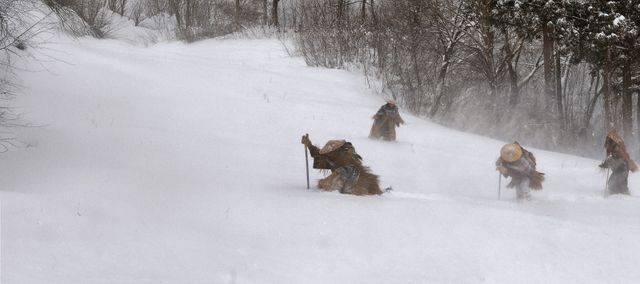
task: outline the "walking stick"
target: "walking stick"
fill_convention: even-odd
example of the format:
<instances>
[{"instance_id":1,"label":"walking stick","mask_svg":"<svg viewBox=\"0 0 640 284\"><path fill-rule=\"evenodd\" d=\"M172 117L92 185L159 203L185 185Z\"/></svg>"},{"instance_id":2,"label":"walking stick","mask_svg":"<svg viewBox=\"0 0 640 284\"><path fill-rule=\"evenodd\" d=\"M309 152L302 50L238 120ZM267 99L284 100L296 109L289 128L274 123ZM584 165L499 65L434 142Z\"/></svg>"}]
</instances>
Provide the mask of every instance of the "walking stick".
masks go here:
<instances>
[{"instance_id":1,"label":"walking stick","mask_svg":"<svg viewBox=\"0 0 640 284\"><path fill-rule=\"evenodd\" d=\"M499 200L501 200L501 177L502 175L499 171L499 178L498 193Z\"/></svg>"},{"instance_id":2,"label":"walking stick","mask_svg":"<svg viewBox=\"0 0 640 284\"><path fill-rule=\"evenodd\" d=\"M306 173L307 185L307 189L311 188L310 187L309 182L309 176L308 159L308 154L306 145L304 146L305 150L305 157Z\"/></svg>"},{"instance_id":3,"label":"walking stick","mask_svg":"<svg viewBox=\"0 0 640 284\"><path fill-rule=\"evenodd\" d=\"M604 194L605 198L608 194L608 182L610 170L608 167L606 170L606 172L605 189Z\"/></svg>"}]
</instances>

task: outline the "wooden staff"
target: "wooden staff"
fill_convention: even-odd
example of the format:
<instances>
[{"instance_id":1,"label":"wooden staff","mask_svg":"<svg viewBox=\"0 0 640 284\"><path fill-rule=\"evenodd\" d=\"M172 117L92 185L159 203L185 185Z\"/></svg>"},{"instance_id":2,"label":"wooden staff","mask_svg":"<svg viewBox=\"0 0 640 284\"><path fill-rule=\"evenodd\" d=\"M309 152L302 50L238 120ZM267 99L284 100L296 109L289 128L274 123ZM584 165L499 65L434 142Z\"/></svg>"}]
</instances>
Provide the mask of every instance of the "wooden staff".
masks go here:
<instances>
[{"instance_id":1,"label":"wooden staff","mask_svg":"<svg viewBox=\"0 0 640 284\"><path fill-rule=\"evenodd\" d=\"M311 188L310 187L309 176L308 157L308 153L306 145L304 146L305 150L305 159L306 171L307 189Z\"/></svg>"},{"instance_id":2,"label":"wooden staff","mask_svg":"<svg viewBox=\"0 0 640 284\"><path fill-rule=\"evenodd\" d=\"M501 177L502 175L499 171L498 175L499 173L499 178L498 191L498 195L500 201L501 199Z\"/></svg>"}]
</instances>

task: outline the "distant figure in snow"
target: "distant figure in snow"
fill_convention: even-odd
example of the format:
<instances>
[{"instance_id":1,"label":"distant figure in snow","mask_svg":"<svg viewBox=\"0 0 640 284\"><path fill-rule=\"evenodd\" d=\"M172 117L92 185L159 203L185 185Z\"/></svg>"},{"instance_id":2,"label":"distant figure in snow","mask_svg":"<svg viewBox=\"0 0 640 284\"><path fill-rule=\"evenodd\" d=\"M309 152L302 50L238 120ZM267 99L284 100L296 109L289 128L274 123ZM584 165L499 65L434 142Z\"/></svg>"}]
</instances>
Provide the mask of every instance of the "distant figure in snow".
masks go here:
<instances>
[{"instance_id":1,"label":"distant figure in snow","mask_svg":"<svg viewBox=\"0 0 640 284\"><path fill-rule=\"evenodd\" d=\"M629 171L635 172L638 168L635 162L629 157L622 139L615 128L612 128L605 139L605 146L607 158L598 166L602 168L609 168L612 172L607 182L607 188L606 193L607 195L614 194L629 194L628 183L628 177Z\"/></svg>"},{"instance_id":2,"label":"distant figure in snow","mask_svg":"<svg viewBox=\"0 0 640 284\"><path fill-rule=\"evenodd\" d=\"M388 99L386 104L381 107L373 117L374 121L370 133L369 138L375 139L379 139L381 137L386 141L396 141L396 132L395 128L405 123L399 114L398 109L394 100Z\"/></svg>"},{"instance_id":3,"label":"distant figure in snow","mask_svg":"<svg viewBox=\"0 0 640 284\"><path fill-rule=\"evenodd\" d=\"M533 154L520 146L518 142L504 145L501 149L500 156L496 162L496 169L505 177L511 177L512 179L507 188L516 188L516 197L518 201L526 200L530 200L530 189L537 190L542 189L542 183L544 180L544 174L536 171L536 160Z\"/></svg>"},{"instance_id":4,"label":"distant figure in snow","mask_svg":"<svg viewBox=\"0 0 640 284\"><path fill-rule=\"evenodd\" d=\"M358 155L351 143L344 140L329 140L324 147L320 149L313 145L310 140L308 134L302 136L301 142L309 149L310 153L314 160L312 168L319 169L331 170L331 174L325 178L319 180L318 187L326 191L338 191L343 194L364 195L373 195L382 194L378 181L378 176L371 173L369 168L362 165L362 157Z\"/></svg>"}]
</instances>

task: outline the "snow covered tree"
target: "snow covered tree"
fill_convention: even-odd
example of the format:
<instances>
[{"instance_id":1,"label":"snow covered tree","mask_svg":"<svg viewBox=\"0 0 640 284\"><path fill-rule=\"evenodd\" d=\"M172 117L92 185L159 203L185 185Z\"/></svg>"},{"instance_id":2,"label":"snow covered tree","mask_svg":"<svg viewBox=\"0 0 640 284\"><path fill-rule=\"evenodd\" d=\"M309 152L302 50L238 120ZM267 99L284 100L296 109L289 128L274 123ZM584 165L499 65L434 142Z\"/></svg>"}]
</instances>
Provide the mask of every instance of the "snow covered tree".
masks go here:
<instances>
[{"instance_id":1,"label":"snow covered tree","mask_svg":"<svg viewBox=\"0 0 640 284\"><path fill-rule=\"evenodd\" d=\"M632 134L632 112L631 87L633 66L638 60L638 9L639 1L589 1L578 5L576 19L577 35L574 39L574 56L591 64L595 72L601 72L603 80L603 101L605 116L604 129L622 124L625 135L628 139ZM619 98L622 98L622 115L619 115L617 107Z\"/></svg>"},{"instance_id":2,"label":"snow covered tree","mask_svg":"<svg viewBox=\"0 0 640 284\"><path fill-rule=\"evenodd\" d=\"M466 30L469 39L465 45L472 50L475 60L471 61L471 66L479 72L484 75L490 91L489 97L492 101L496 99L499 78L502 71L502 64L500 64L500 60L496 58L496 33L495 20L492 14L495 3L493 0L472 0L464 2L464 8L469 18ZM495 106L495 102L491 103Z\"/></svg>"},{"instance_id":3,"label":"snow covered tree","mask_svg":"<svg viewBox=\"0 0 640 284\"><path fill-rule=\"evenodd\" d=\"M562 103L563 102L560 87L561 82L554 77L554 74L558 74L560 66L556 66L554 59L555 49L554 45L560 36L566 22L566 15L565 6L568 2L561 0L533 0L529 1L511 0L498 0L496 4L495 14L494 15L499 23L502 33L507 36L510 31L516 34L519 39L531 42L533 40L541 40L542 44L544 84L544 89L546 105L547 109L553 109L555 106L561 126L565 121ZM508 59L513 58L515 53L510 49L505 49ZM513 90L518 88L512 83L512 102L516 102L516 94ZM508 36L505 40L506 47L510 47ZM510 77L513 77L513 67L509 68Z\"/></svg>"},{"instance_id":4,"label":"snow covered tree","mask_svg":"<svg viewBox=\"0 0 640 284\"><path fill-rule=\"evenodd\" d=\"M614 29L618 35L619 39L615 47L618 51L619 57L616 62L620 69L622 84L620 91L622 98L621 111L622 127L625 138L628 142L633 136L633 123L632 119L633 113L633 102L632 98L633 90L638 90L639 83L637 78L640 74L638 66L640 62L640 34L638 30L640 27L640 1L637 0L633 1L618 1L616 7L612 8L616 15L612 23ZM638 105L640 112L640 102ZM634 76L636 79L634 83Z\"/></svg>"}]
</instances>

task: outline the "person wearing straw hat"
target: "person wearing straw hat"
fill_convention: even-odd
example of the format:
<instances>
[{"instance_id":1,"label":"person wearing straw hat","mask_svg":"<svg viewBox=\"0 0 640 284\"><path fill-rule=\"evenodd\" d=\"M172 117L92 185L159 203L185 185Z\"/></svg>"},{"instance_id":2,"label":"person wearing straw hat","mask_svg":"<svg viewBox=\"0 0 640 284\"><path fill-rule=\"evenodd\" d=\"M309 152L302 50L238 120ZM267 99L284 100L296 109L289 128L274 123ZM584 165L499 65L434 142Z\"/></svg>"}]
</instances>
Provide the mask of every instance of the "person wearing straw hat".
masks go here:
<instances>
[{"instance_id":1,"label":"person wearing straw hat","mask_svg":"<svg viewBox=\"0 0 640 284\"><path fill-rule=\"evenodd\" d=\"M544 174L536 171L536 160L533 154L522 147L517 141L513 143L504 145L501 149L500 156L496 162L496 169L505 177L511 177L512 179L506 188L516 188L516 199L520 201L530 199L530 189L537 190L542 189L542 183L544 180Z\"/></svg>"},{"instance_id":2,"label":"person wearing straw hat","mask_svg":"<svg viewBox=\"0 0 640 284\"><path fill-rule=\"evenodd\" d=\"M405 123L399 114L398 109L396 103L393 99L388 99L386 104L381 107L373 117L374 122L370 131L369 138L378 139L382 137L385 141L396 141L396 132L395 128Z\"/></svg>"},{"instance_id":3,"label":"person wearing straw hat","mask_svg":"<svg viewBox=\"0 0 640 284\"><path fill-rule=\"evenodd\" d=\"M308 148L310 153L314 160L312 168L324 170L330 170L332 174L318 181L318 187L326 191L338 191L343 194L364 195L377 195L382 194L379 185L378 176L371 173L369 168L362 165L362 158L355 150L353 146L350 142L343 140L331 140L321 149L313 145L310 140L308 134L302 136L301 142Z\"/></svg>"},{"instance_id":4,"label":"person wearing straw hat","mask_svg":"<svg viewBox=\"0 0 640 284\"><path fill-rule=\"evenodd\" d=\"M610 169L612 173L607 181L607 186L605 194L609 195L612 194L629 194L628 183L628 177L629 171L635 172L638 168L637 164L632 160L626 150L623 139L620 136L615 128L612 128L608 133L605 139L605 146L607 158L598 167Z\"/></svg>"}]
</instances>

